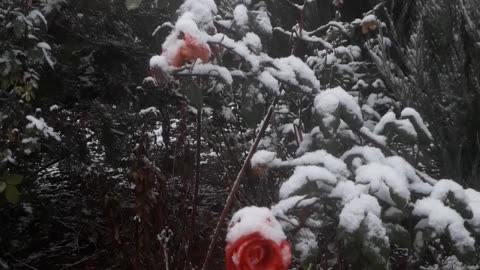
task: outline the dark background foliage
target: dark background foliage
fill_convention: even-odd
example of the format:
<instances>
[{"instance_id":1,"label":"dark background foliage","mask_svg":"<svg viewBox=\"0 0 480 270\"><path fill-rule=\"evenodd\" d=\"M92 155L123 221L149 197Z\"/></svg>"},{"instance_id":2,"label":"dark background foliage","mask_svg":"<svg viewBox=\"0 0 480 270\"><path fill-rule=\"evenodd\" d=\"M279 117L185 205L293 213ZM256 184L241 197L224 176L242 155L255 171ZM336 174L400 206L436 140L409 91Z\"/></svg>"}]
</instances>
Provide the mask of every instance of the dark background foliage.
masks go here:
<instances>
[{"instance_id":1,"label":"dark background foliage","mask_svg":"<svg viewBox=\"0 0 480 270\"><path fill-rule=\"evenodd\" d=\"M223 162L216 159L202 168L203 181L200 188L198 228L193 233L188 226L193 185L194 147L181 139L194 133L194 120L185 110L185 101L167 90L173 87L189 87L187 82L156 87L142 81L149 75L148 62L151 56L160 53L162 41L168 33L165 29L151 36L157 26L175 17L175 11L181 1L144 1L138 9L128 11L123 0L88 0L63 3L46 17L49 27L40 35L52 48L52 54L57 62L53 69L47 63L31 66L40 74L34 100L21 102L12 85L0 87L0 111L10 116L1 123L0 152L8 148L19 155L16 164L0 170L21 173L25 178L21 186L21 203L15 205L9 204L2 198L0 204L0 269L6 265L14 269L155 269L167 256L178 269L184 268L187 260L198 266L202 261L210 235L223 204L229 184L239 167L239 156L231 153ZM454 178L468 186L479 187L480 77L480 47L476 29L469 28L465 15L478 19L478 3L467 1L469 14L463 14L457 1L444 0L440 6L430 6L433 1L392 0L385 3L385 16L391 16L396 35L392 57L401 68L402 74L415 79L409 97L395 96L403 105L417 107L433 132L437 143L430 158L436 162L435 176ZM62 141L46 140L39 144L39 150L30 155L22 154L23 148L15 132L22 132L27 122L24 117L29 114L48 119L47 123L62 135ZM319 0L306 19L308 28L312 29L326 23L336 15L330 0ZM274 25L288 27L295 23L296 17L286 1L267 1ZM341 20L352 21L374 7L380 1L366 0L344 0ZM405 49L410 43L409 35L415 32L421 33L421 62L415 71L406 63ZM271 199L264 193L252 187L256 174L250 173L243 192L256 195L239 196L240 203L255 202L268 205ZM0 54L13 48L23 50L30 46L24 41L16 39L10 29L0 26ZM33 8L41 7L39 1L7 1L0 5L5 11L9 6L27 14ZM289 55L291 47L287 40L275 35L270 46L273 56ZM146 133L159 125L163 127L164 148L156 152ZM160 114L140 118L138 111L153 106L159 108ZM214 267L222 269L222 244L218 245ZM144 190L153 190L163 195L161 200L153 200ZM171 253L155 254L161 244ZM212 145L226 137L212 136ZM183 249L186 243L195 243L189 251ZM174 120L181 125L174 130L170 128ZM51 105L58 105L61 110L50 111ZM180 138L175 142L168 142L171 135ZM165 235L163 240L153 239L157 235ZM133 218L141 218L143 222L133 223ZM156 212L162 219L152 217Z\"/></svg>"}]
</instances>

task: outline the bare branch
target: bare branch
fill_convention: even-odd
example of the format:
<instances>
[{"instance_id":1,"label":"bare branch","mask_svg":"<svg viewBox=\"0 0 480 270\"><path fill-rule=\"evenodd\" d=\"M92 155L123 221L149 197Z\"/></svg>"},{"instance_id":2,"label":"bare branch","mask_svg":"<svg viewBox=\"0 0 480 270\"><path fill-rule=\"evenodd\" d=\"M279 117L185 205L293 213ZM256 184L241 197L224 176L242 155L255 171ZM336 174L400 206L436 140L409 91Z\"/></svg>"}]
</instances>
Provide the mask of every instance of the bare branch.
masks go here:
<instances>
[{"instance_id":1,"label":"bare branch","mask_svg":"<svg viewBox=\"0 0 480 270\"><path fill-rule=\"evenodd\" d=\"M207 270L209 261L213 253L223 223L228 214L233 203L234 198L240 186L240 183L244 175L252 157L256 150L272 116L276 105L278 101L276 97L270 106L268 111L263 121L262 125L253 145L252 145L240 171L239 172L226 201L225 205L218 222L211 240L205 260L201 270Z\"/></svg>"}]
</instances>

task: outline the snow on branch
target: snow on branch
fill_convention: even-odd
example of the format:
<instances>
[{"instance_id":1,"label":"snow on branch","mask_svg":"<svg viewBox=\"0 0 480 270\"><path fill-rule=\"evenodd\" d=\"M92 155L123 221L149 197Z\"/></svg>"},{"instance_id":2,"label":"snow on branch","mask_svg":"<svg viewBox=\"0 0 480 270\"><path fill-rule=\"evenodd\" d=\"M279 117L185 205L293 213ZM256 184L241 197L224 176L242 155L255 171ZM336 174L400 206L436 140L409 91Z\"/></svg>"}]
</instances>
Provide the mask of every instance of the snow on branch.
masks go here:
<instances>
[{"instance_id":1,"label":"snow on branch","mask_svg":"<svg viewBox=\"0 0 480 270\"><path fill-rule=\"evenodd\" d=\"M197 64L194 64L192 69L186 69L182 71L178 72L178 74L185 75L197 76L201 76L218 77L219 78L227 84L229 84L229 85L233 83L233 79L231 74L229 70L224 67L212 64L206 64L201 63Z\"/></svg>"},{"instance_id":2,"label":"snow on branch","mask_svg":"<svg viewBox=\"0 0 480 270\"><path fill-rule=\"evenodd\" d=\"M304 41L312 43L316 43L320 44L324 47L329 49L333 49L333 45L330 43L319 37L309 35L307 31L299 31L298 26L298 24L296 28L295 26L291 31L284 30L283 28L277 27L274 28L274 31L276 31L286 35L292 38L297 38Z\"/></svg>"},{"instance_id":3,"label":"snow on branch","mask_svg":"<svg viewBox=\"0 0 480 270\"><path fill-rule=\"evenodd\" d=\"M53 128L48 126L43 118L38 119L31 115L27 115L25 118L31 122L25 126L28 129L32 129L34 128L43 133L43 135L47 138L51 137L58 141L61 141L60 135L53 130Z\"/></svg>"}]
</instances>

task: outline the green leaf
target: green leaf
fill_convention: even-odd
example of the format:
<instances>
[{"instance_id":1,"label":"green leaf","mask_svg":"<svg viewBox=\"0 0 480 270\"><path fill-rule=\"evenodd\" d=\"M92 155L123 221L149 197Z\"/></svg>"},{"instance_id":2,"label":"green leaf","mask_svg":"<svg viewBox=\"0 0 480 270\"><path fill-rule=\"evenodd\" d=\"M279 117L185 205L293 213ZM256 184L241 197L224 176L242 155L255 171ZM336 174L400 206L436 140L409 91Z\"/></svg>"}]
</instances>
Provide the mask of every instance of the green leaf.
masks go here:
<instances>
[{"instance_id":1,"label":"green leaf","mask_svg":"<svg viewBox=\"0 0 480 270\"><path fill-rule=\"evenodd\" d=\"M7 185L7 187L5 190L5 197L7 201L13 204L17 204L18 203L20 194L18 190L15 186L11 185Z\"/></svg>"},{"instance_id":2,"label":"green leaf","mask_svg":"<svg viewBox=\"0 0 480 270\"><path fill-rule=\"evenodd\" d=\"M187 97L190 102L190 104L198 110L202 109L203 103L203 92L201 88L195 82L191 81L191 82L187 84L187 87L183 88L182 93Z\"/></svg>"},{"instance_id":3,"label":"green leaf","mask_svg":"<svg viewBox=\"0 0 480 270\"><path fill-rule=\"evenodd\" d=\"M427 133L426 132L422 127L423 126L425 126L426 125L422 122L418 123L416 118L411 115L407 115L409 116L404 116L400 118L404 119L408 119L413 125L417 133L419 142L424 145L427 145L431 143L431 135Z\"/></svg>"},{"instance_id":4,"label":"green leaf","mask_svg":"<svg viewBox=\"0 0 480 270\"><path fill-rule=\"evenodd\" d=\"M397 208L402 209L407 205L408 201L399 194L395 192L395 190L391 187L389 187L389 192L392 199L395 204L396 204Z\"/></svg>"},{"instance_id":5,"label":"green leaf","mask_svg":"<svg viewBox=\"0 0 480 270\"><path fill-rule=\"evenodd\" d=\"M265 111L265 107L264 103L260 100L264 98L261 93L257 89L250 85L245 85L242 90L241 107L240 114L244 123L250 128L256 128L258 124L262 121Z\"/></svg>"},{"instance_id":6,"label":"green leaf","mask_svg":"<svg viewBox=\"0 0 480 270\"><path fill-rule=\"evenodd\" d=\"M401 248L406 248L410 247L411 244L410 239L410 235L408 231L404 228L401 226L397 224L387 223L385 226L387 233L388 236L391 242L395 244Z\"/></svg>"},{"instance_id":7,"label":"green leaf","mask_svg":"<svg viewBox=\"0 0 480 270\"><path fill-rule=\"evenodd\" d=\"M447 198L450 206L459 213L462 217L466 219L470 219L473 218L473 212L471 207L462 197L456 198L455 194L453 192L449 191L447 195Z\"/></svg>"},{"instance_id":8,"label":"green leaf","mask_svg":"<svg viewBox=\"0 0 480 270\"><path fill-rule=\"evenodd\" d=\"M409 120L403 119L405 120L397 120L395 123L395 133L398 137L399 141L404 143L410 145L416 144L418 141L418 135L413 126Z\"/></svg>"},{"instance_id":9,"label":"green leaf","mask_svg":"<svg viewBox=\"0 0 480 270\"><path fill-rule=\"evenodd\" d=\"M18 174L12 174L8 176L3 180L9 185L13 185L14 186L18 185L22 182L23 178L23 176Z\"/></svg>"},{"instance_id":10,"label":"green leaf","mask_svg":"<svg viewBox=\"0 0 480 270\"><path fill-rule=\"evenodd\" d=\"M13 30L15 37L19 39L23 37L25 34L27 25L23 16L17 16L12 23Z\"/></svg>"},{"instance_id":11,"label":"green leaf","mask_svg":"<svg viewBox=\"0 0 480 270\"><path fill-rule=\"evenodd\" d=\"M375 221L376 217L372 214L368 214L363 220L358 231L361 247L361 252L363 257L362 261L368 265L367 269L376 270L386 270L390 268L388 268L390 249L390 245L388 237L385 236L386 231L383 225L371 221Z\"/></svg>"},{"instance_id":12,"label":"green leaf","mask_svg":"<svg viewBox=\"0 0 480 270\"><path fill-rule=\"evenodd\" d=\"M363 119L359 118L357 114L349 109L346 105L342 105L339 112L340 114L340 118L346 123L347 123L349 127L353 130L357 130L361 128L364 124Z\"/></svg>"},{"instance_id":13,"label":"green leaf","mask_svg":"<svg viewBox=\"0 0 480 270\"><path fill-rule=\"evenodd\" d=\"M0 181L0 193L4 193L2 192L6 189L7 185L5 182Z\"/></svg>"}]
</instances>

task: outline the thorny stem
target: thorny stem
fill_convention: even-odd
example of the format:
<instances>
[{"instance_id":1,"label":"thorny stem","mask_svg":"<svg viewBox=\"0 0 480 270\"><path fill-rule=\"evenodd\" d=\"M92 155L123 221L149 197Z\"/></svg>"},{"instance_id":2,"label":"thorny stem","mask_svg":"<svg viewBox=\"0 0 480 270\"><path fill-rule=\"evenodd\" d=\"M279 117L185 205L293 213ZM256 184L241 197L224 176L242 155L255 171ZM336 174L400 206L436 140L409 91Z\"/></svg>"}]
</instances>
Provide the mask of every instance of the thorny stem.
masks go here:
<instances>
[{"instance_id":1,"label":"thorny stem","mask_svg":"<svg viewBox=\"0 0 480 270\"><path fill-rule=\"evenodd\" d=\"M277 96L273 101L269 108L267 113L263 121L260 131L259 131L254 143L251 147L242 167L237 176L230 192L227 199L223 210L217 224L209 246L208 251L203 264L202 270L207 270L209 261L213 253L215 246L217 240L219 236L221 227L224 221L228 214L233 203L234 198L240 186L240 182L244 175L252 157L255 152L266 129L268 125L270 119L273 114L276 105L278 101Z\"/></svg>"}]
</instances>

